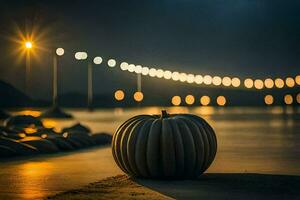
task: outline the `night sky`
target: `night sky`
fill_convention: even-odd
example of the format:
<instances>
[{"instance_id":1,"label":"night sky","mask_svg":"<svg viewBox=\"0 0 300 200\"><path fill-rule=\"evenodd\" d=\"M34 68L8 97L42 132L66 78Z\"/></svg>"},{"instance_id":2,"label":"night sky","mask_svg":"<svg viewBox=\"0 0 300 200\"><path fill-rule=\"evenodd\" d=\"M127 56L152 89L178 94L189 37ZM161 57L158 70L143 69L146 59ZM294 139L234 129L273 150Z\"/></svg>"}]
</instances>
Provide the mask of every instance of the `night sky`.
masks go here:
<instances>
[{"instance_id":1,"label":"night sky","mask_svg":"<svg viewBox=\"0 0 300 200\"><path fill-rule=\"evenodd\" d=\"M23 31L38 27L36 34L40 36L40 44L44 44L44 49L36 52L37 57L32 61L31 88L33 97L45 99L51 99L51 52L44 51L60 47L65 48L65 55L59 60L59 93L75 92L86 93L86 62L79 62L74 59L74 53L81 50L87 51L90 57L101 56L106 60L114 57L118 62L123 61L166 69L190 72L202 74L238 76L242 78L247 77L258 78L284 76L294 76L299 73L300 57L300 1L264 0L154 0L144 1L140 0L128 1L123 0L87 1L82 0L72 1L62 1L28 0L24 1L2 0L0 8L0 79L8 82L21 89L24 89L25 59L15 59L20 56L12 53L17 45L10 38L19 38L16 34L16 25ZM104 64L95 68L95 93L99 94L108 93L118 88L127 88L134 87L134 75L127 72L121 72L118 67L111 69ZM153 81L162 81L154 77Z\"/></svg>"}]
</instances>

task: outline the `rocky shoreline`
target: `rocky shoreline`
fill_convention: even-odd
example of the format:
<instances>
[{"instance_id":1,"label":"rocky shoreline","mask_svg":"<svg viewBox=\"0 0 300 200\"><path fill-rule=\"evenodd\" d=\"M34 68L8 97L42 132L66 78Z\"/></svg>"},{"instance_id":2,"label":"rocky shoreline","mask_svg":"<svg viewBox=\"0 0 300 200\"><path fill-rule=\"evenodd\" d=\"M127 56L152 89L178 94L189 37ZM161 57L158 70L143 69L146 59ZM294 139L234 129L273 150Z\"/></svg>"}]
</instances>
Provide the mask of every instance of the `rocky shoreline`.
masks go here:
<instances>
[{"instance_id":1,"label":"rocky shoreline","mask_svg":"<svg viewBox=\"0 0 300 200\"><path fill-rule=\"evenodd\" d=\"M90 128L79 123L73 125L73 126L64 128L58 132L53 128L47 128L39 118L28 115L16 115L18 116L13 116L6 119L0 129L0 159L4 159L19 156L29 156L41 154L48 154L68 151L72 151L99 145L111 144L111 135L107 133L92 133Z\"/></svg>"}]
</instances>

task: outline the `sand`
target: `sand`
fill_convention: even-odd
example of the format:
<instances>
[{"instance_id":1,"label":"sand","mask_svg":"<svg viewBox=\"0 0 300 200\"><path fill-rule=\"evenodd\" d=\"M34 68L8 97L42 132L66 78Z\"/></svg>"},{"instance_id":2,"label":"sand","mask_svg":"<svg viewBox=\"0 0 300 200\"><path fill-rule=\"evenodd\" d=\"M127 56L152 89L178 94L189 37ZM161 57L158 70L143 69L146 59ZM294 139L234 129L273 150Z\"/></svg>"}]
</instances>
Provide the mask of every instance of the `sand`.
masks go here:
<instances>
[{"instance_id":1,"label":"sand","mask_svg":"<svg viewBox=\"0 0 300 200\"><path fill-rule=\"evenodd\" d=\"M151 200L172 199L152 190L142 186L129 178L128 176L124 175L119 175L117 176L108 178L98 182L92 183L80 189L76 189L64 192L48 198L46 199L57 200L82 200L86 199L95 200L110 199L108 200L117 199L124 199L122 200L131 199L144 199Z\"/></svg>"},{"instance_id":2,"label":"sand","mask_svg":"<svg viewBox=\"0 0 300 200\"><path fill-rule=\"evenodd\" d=\"M136 179L132 179L124 175L117 176L108 178L98 182L90 184L82 188L64 192L48 198L53 200L78 199L88 199L92 200L109 199L145 199L149 200L156 199L215 199L213 200L234 199L260 199L267 200L265 199L280 200L285 199L292 200L300 199L300 176L280 175L276 175L240 173L233 174L227 173L208 173L195 180L171 181L156 180Z\"/></svg>"}]
</instances>

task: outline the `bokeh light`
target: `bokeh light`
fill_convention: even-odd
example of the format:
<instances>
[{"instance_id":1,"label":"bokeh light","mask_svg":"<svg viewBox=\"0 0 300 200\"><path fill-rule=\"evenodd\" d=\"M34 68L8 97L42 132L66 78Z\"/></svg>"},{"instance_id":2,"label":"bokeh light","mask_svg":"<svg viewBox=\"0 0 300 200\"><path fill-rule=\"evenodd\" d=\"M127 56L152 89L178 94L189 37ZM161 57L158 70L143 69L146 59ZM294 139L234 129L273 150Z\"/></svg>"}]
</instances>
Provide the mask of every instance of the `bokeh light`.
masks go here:
<instances>
[{"instance_id":1,"label":"bokeh light","mask_svg":"<svg viewBox=\"0 0 300 200\"><path fill-rule=\"evenodd\" d=\"M202 84L203 82L203 76L201 75L196 75L194 79L195 83L198 84Z\"/></svg>"},{"instance_id":2,"label":"bokeh light","mask_svg":"<svg viewBox=\"0 0 300 200\"><path fill-rule=\"evenodd\" d=\"M83 60L87 59L88 56L86 52L76 52L75 54L75 58L78 60Z\"/></svg>"},{"instance_id":3,"label":"bokeh light","mask_svg":"<svg viewBox=\"0 0 300 200\"><path fill-rule=\"evenodd\" d=\"M285 82L288 88L289 87L294 87L295 86L295 82L293 78L289 77L287 77L285 81Z\"/></svg>"},{"instance_id":4,"label":"bokeh light","mask_svg":"<svg viewBox=\"0 0 300 200\"><path fill-rule=\"evenodd\" d=\"M264 82L262 80L258 79L257 78L254 82L254 86L255 88L261 90L259 89L263 89L264 85Z\"/></svg>"},{"instance_id":5,"label":"bokeh light","mask_svg":"<svg viewBox=\"0 0 300 200\"><path fill-rule=\"evenodd\" d=\"M93 59L94 64L98 64L97 65L101 64L103 60L102 59L100 56L98 56Z\"/></svg>"},{"instance_id":6,"label":"bokeh light","mask_svg":"<svg viewBox=\"0 0 300 200\"><path fill-rule=\"evenodd\" d=\"M177 73L176 71L172 73L172 80L177 81L180 79L180 75L178 71Z\"/></svg>"},{"instance_id":7,"label":"bokeh light","mask_svg":"<svg viewBox=\"0 0 300 200\"><path fill-rule=\"evenodd\" d=\"M128 70L128 67L130 65L126 62L122 62L120 65L120 69L124 71L127 70Z\"/></svg>"},{"instance_id":8,"label":"bokeh light","mask_svg":"<svg viewBox=\"0 0 300 200\"><path fill-rule=\"evenodd\" d=\"M142 70L142 75L148 75L149 73L149 68L147 67L143 67Z\"/></svg>"},{"instance_id":9,"label":"bokeh light","mask_svg":"<svg viewBox=\"0 0 300 200\"><path fill-rule=\"evenodd\" d=\"M277 78L276 80L275 78L275 86L278 88L283 88L284 86L284 82L281 78Z\"/></svg>"},{"instance_id":10,"label":"bokeh light","mask_svg":"<svg viewBox=\"0 0 300 200\"><path fill-rule=\"evenodd\" d=\"M221 77L217 76L214 76L212 80L213 85L218 86L222 84L222 80Z\"/></svg>"},{"instance_id":11,"label":"bokeh light","mask_svg":"<svg viewBox=\"0 0 300 200\"><path fill-rule=\"evenodd\" d=\"M189 83L193 83L194 82L194 78L195 78L194 74L188 74L187 77L187 82Z\"/></svg>"},{"instance_id":12,"label":"bokeh light","mask_svg":"<svg viewBox=\"0 0 300 200\"><path fill-rule=\"evenodd\" d=\"M115 67L116 65L116 60L114 59L109 59L107 63L109 67Z\"/></svg>"},{"instance_id":13,"label":"bokeh light","mask_svg":"<svg viewBox=\"0 0 300 200\"><path fill-rule=\"evenodd\" d=\"M194 96L192 95L187 95L185 98L185 100L186 104L190 105L194 104L195 100Z\"/></svg>"},{"instance_id":14,"label":"bokeh light","mask_svg":"<svg viewBox=\"0 0 300 200\"><path fill-rule=\"evenodd\" d=\"M114 96L117 101L121 101L125 98L125 94L123 90L117 90L116 92L115 90Z\"/></svg>"},{"instance_id":15,"label":"bokeh light","mask_svg":"<svg viewBox=\"0 0 300 200\"><path fill-rule=\"evenodd\" d=\"M141 102L143 100L144 96L142 92L137 91L137 92L134 93L134 100L138 102Z\"/></svg>"},{"instance_id":16,"label":"bokeh light","mask_svg":"<svg viewBox=\"0 0 300 200\"><path fill-rule=\"evenodd\" d=\"M232 79L232 86L235 87L239 87L241 82L239 78L235 77Z\"/></svg>"},{"instance_id":17,"label":"bokeh light","mask_svg":"<svg viewBox=\"0 0 300 200\"><path fill-rule=\"evenodd\" d=\"M173 96L171 101L172 103L172 105L177 106L179 106L181 103L181 97L179 96Z\"/></svg>"},{"instance_id":18,"label":"bokeh light","mask_svg":"<svg viewBox=\"0 0 300 200\"><path fill-rule=\"evenodd\" d=\"M270 88L269 89L274 87L274 82L271 78L267 78L266 80L265 78L264 84L266 88Z\"/></svg>"},{"instance_id":19,"label":"bokeh light","mask_svg":"<svg viewBox=\"0 0 300 200\"><path fill-rule=\"evenodd\" d=\"M229 77L223 77L222 82L223 85L227 87L231 85L232 81L231 83L231 78Z\"/></svg>"},{"instance_id":20,"label":"bokeh light","mask_svg":"<svg viewBox=\"0 0 300 200\"><path fill-rule=\"evenodd\" d=\"M172 78L172 72L167 70L166 72L165 70L163 77L164 75L164 78L168 80Z\"/></svg>"},{"instance_id":21,"label":"bokeh light","mask_svg":"<svg viewBox=\"0 0 300 200\"><path fill-rule=\"evenodd\" d=\"M205 75L203 78L203 82L205 85L209 85L212 84L212 77L209 75Z\"/></svg>"},{"instance_id":22,"label":"bokeh light","mask_svg":"<svg viewBox=\"0 0 300 200\"><path fill-rule=\"evenodd\" d=\"M264 101L266 105L272 105L274 103L274 99L272 95L267 95L264 97Z\"/></svg>"},{"instance_id":23,"label":"bokeh light","mask_svg":"<svg viewBox=\"0 0 300 200\"><path fill-rule=\"evenodd\" d=\"M62 48L58 48L56 49L56 53L59 57L60 56L64 55L64 49Z\"/></svg>"},{"instance_id":24,"label":"bokeh light","mask_svg":"<svg viewBox=\"0 0 300 200\"><path fill-rule=\"evenodd\" d=\"M252 88L254 84L253 80L249 78L247 78L246 80L245 78L244 84L246 88Z\"/></svg>"},{"instance_id":25,"label":"bokeh light","mask_svg":"<svg viewBox=\"0 0 300 200\"><path fill-rule=\"evenodd\" d=\"M187 79L187 74L185 73L180 73L179 79L181 82L185 82Z\"/></svg>"},{"instance_id":26,"label":"bokeh light","mask_svg":"<svg viewBox=\"0 0 300 200\"><path fill-rule=\"evenodd\" d=\"M293 99L292 95L288 94L284 96L284 100L285 104L290 105L293 103Z\"/></svg>"},{"instance_id":27,"label":"bokeh light","mask_svg":"<svg viewBox=\"0 0 300 200\"><path fill-rule=\"evenodd\" d=\"M140 74L142 73L142 66L140 65L136 65L135 68L135 73Z\"/></svg>"},{"instance_id":28,"label":"bokeh light","mask_svg":"<svg viewBox=\"0 0 300 200\"><path fill-rule=\"evenodd\" d=\"M164 71L162 69L158 69L156 72L156 77L161 78L164 76Z\"/></svg>"},{"instance_id":29,"label":"bokeh light","mask_svg":"<svg viewBox=\"0 0 300 200\"><path fill-rule=\"evenodd\" d=\"M155 77L156 75L156 69L155 68L151 68L149 71L149 76L151 77Z\"/></svg>"},{"instance_id":30,"label":"bokeh light","mask_svg":"<svg viewBox=\"0 0 300 200\"><path fill-rule=\"evenodd\" d=\"M209 105L210 101L210 97L208 96L202 96L200 99L200 101L201 105L205 106Z\"/></svg>"},{"instance_id":31,"label":"bokeh light","mask_svg":"<svg viewBox=\"0 0 300 200\"><path fill-rule=\"evenodd\" d=\"M135 70L135 65L133 64L129 64L128 67L128 71L130 72L134 72Z\"/></svg>"},{"instance_id":32,"label":"bokeh light","mask_svg":"<svg viewBox=\"0 0 300 200\"><path fill-rule=\"evenodd\" d=\"M218 96L217 99L217 104L220 106L225 106L226 102L227 102L226 98L223 96Z\"/></svg>"}]
</instances>

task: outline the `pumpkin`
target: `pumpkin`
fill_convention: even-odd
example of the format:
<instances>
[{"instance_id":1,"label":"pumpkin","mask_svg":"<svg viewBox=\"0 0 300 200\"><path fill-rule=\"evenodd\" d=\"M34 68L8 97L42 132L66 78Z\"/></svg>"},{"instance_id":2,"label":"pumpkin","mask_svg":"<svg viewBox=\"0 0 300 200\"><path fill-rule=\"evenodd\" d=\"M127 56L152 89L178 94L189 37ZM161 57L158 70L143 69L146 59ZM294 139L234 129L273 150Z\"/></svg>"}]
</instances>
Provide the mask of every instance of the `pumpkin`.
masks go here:
<instances>
[{"instance_id":1,"label":"pumpkin","mask_svg":"<svg viewBox=\"0 0 300 200\"><path fill-rule=\"evenodd\" d=\"M184 178L195 178L200 176L212 163L216 154L217 148L217 140L213 129L205 120L198 116L190 114L169 114L163 110L161 115L139 115L131 118L125 122L118 128L113 136L112 143L112 152L114 159L117 164L123 171L131 176L149 178L160 178L164 179L171 178L177 179Z\"/></svg>"}]
</instances>

